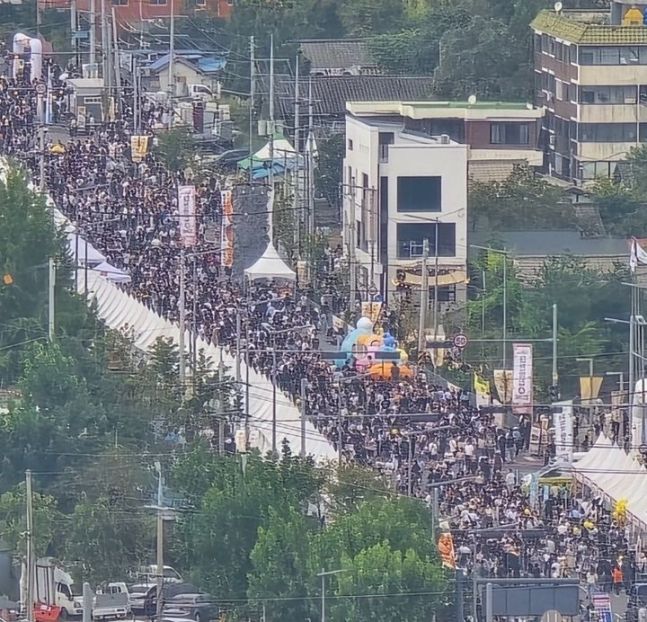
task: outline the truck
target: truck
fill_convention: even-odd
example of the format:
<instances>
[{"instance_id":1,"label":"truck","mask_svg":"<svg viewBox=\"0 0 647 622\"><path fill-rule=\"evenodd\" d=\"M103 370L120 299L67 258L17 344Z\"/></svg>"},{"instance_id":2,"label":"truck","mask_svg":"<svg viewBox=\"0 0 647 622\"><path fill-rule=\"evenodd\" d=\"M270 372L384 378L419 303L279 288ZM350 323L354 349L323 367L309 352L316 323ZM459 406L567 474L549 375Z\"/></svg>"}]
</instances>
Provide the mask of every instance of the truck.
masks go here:
<instances>
[{"instance_id":1,"label":"truck","mask_svg":"<svg viewBox=\"0 0 647 622\"><path fill-rule=\"evenodd\" d=\"M127 618L133 618L128 590L125 583L119 582L116 582L105 585L98 589L93 601L92 620L123 620Z\"/></svg>"},{"instance_id":2,"label":"truck","mask_svg":"<svg viewBox=\"0 0 647 622\"><path fill-rule=\"evenodd\" d=\"M50 557L45 557L37 560L33 570L33 585L34 614L37 622L53 622L57 620L64 620L70 617L81 616L83 611L82 602L82 591L81 586L75 584L71 576ZM21 601L26 604L27 574L25 563L23 564L20 583Z\"/></svg>"}]
</instances>

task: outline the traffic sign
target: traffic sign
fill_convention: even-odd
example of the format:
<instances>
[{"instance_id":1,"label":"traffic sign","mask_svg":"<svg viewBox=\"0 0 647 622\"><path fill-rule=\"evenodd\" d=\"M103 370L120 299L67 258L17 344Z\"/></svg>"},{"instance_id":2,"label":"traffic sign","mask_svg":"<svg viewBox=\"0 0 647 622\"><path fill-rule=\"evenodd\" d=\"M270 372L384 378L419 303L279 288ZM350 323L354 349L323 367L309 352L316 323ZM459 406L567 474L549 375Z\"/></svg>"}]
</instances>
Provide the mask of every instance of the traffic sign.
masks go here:
<instances>
[{"instance_id":1,"label":"traffic sign","mask_svg":"<svg viewBox=\"0 0 647 622\"><path fill-rule=\"evenodd\" d=\"M453 337L453 345L458 348L462 349L466 347L468 343L468 340L465 334L461 333L458 334Z\"/></svg>"}]
</instances>

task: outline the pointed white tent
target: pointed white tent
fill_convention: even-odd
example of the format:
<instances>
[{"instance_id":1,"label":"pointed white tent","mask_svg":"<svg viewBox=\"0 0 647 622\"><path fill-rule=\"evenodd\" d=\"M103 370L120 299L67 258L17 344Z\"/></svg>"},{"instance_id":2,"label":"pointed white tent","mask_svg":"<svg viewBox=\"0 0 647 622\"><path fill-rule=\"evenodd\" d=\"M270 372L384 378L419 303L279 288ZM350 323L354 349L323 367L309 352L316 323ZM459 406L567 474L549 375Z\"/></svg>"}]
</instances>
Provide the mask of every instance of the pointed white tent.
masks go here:
<instances>
[{"instance_id":1,"label":"pointed white tent","mask_svg":"<svg viewBox=\"0 0 647 622\"><path fill-rule=\"evenodd\" d=\"M250 281L262 279L270 279L274 278L292 281L296 281L296 274L281 258L271 242L270 242L262 256L250 267L244 270L247 277Z\"/></svg>"},{"instance_id":2,"label":"pointed white tent","mask_svg":"<svg viewBox=\"0 0 647 622\"><path fill-rule=\"evenodd\" d=\"M83 265L86 263L90 266L94 266L106 261L106 256L99 251L93 246L85 241L83 237L79 236L77 245L76 234L72 233L67 233L68 245L71 251L73 262L79 265ZM78 258L77 255L77 247L78 249Z\"/></svg>"}]
</instances>

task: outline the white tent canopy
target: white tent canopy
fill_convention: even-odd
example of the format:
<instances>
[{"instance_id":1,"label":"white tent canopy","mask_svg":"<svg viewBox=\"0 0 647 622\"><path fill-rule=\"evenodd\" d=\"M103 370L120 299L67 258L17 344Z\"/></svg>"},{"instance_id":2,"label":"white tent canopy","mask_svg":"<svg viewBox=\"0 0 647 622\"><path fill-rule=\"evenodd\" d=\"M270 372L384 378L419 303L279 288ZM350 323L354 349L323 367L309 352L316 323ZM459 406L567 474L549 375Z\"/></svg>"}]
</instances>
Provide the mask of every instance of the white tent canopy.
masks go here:
<instances>
[{"instance_id":1,"label":"white tent canopy","mask_svg":"<svg viewBox=\"0 0 647 622\"><path fill-rule=\"evenodd\" d=\"M292 281L296 281L296 273L282 260L271 241L270 241L263 255L250 267L245 269L245 273L250 281L262 279L282 279Z\"/></svg>"},{"instance_id":2,"label":"white tent canopy","mask_svg":"<svg viewBox=\"0 0 647 622\"><path fill-rule=\"evenodd\" d=\"M623 448L613 444L604 434L600 434L595 444L579 461L573 464L573 470L576 478L614 502L624 499L628 500L628 512L643 525L647 527L647 506L644 502L644 495L647 491L647 481L645 468L637 462L633 456L625 452Z\"/></svg>"},{"instance_id":3,"label":"white tent canopy","mask_svg":"<svg viewBox=\"0 0 647 622\"><path fill-rule=\"evenodd\" d=\"M104 255L89 243L86 244L85 239L80 236L78 238L78 258L77 255L77 236L73 233L68 233L68 244L71 251L73 262L78 265L83 265L87 263L90 266L95 266L106 261L106 256Z\"/></svg>"},{"instance_id":4,"label":"white tent canopy","mask_svg":"<svg viewBox=\"0 0 647 622\"><path fill-rule=\"evenodd\" d=\"M94 267L92 269L108 280L117 283L128 283L132 280L128 274L106 262L102 262Z\"/></svg>"},{"instance_id":5,"label":"white tent canopy","mask_svg":"<svg viewBox=\"0 0 647 622\"><path fill-rule=\"evenodd\" d=\"M89 301L95 301L100 318L113 330L128 330L132 335L135 347L146 353L159 337L172 338L177 344L179 337L179 329L176 325L161 317L93 270L88 271ZM246 411L250 413L250 446L265 452L271 448L273 414L272 401L266 397L272 393L271 380L250 368L247 372L244 358L241 362L242 377L249 375L249 403ZM295 454L300 449L301 425L299 408L282 392L277 392L276 427L278 441L287 438ZM336 461L336 452L325 436L318 431L310 421L306 421L306 452L319 461ZM227 350L220 349L207 341L197 338L197 348L204 351L213 366L217 365L216 361L222 360L226 367L235 368L237 362ZM185 339L188 343L190 336L187 331ZM84 286L79 282L79 292Z\"/></svg>"},{"instance_id":6,"label":"white tent canopy","mask_svg":"<svg viewBox=\"0 0 647 622\"><path fill-rule=\"evenodd\" d=\"M286 158L289 159L297 156L294 148L288 140L283 138L274 139L273 144L273 149L274 159L278 161L282 160ZM270 144L269 142L253 155L253 161L265 161L271 159L270 148Z\"/></svg>"}]
</instances>

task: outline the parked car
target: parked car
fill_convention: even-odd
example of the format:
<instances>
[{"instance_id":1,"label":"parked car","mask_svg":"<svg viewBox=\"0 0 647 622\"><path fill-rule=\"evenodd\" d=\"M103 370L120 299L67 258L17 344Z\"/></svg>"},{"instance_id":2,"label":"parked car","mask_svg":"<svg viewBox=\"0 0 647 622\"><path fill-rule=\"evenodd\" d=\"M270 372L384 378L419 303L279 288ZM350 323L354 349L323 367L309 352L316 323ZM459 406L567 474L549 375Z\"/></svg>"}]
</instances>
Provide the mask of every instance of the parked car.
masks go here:
<instances>
[{"instance_id":1,"label":"parked car","mask_svg":"<svg viewBox=\"0 0 647 622\"><path fill-rule=\"evenodd\" d=\"M158 575L157 565L153 564L141 568L139 572L139 578L141 582L151 584L156 583ZM173 567L165 565L162 573L164 582L173 583L179 583L183 582L183 578Z\"/></svg>"},{"instance_id":2,"label":"parked car","mask_svg":"<svg viewBox=\"0 0 647 622\"><path fill-rule=\"evenodd\" d=\"M129 590L129 599L132 612L136 614L143 614L147 609L150 610L152 604L156 603L156 594L157 588L156 584L150 583L132 585Z\"/></svg>"},{"instance_id":3,"label":"parked car","mask_svg":"<svg viewBox=\"0 0 647 622\"><path fill-rule=\"evenodd\" d=\"M165 600L163 610L163 614L165 618L192 620L196 622L209 622L218 618L219 612L219 607L214 601L213 597L208 594L196 593L191 594L179 594L171 597Z\"/></svg>"}]
</instances>

